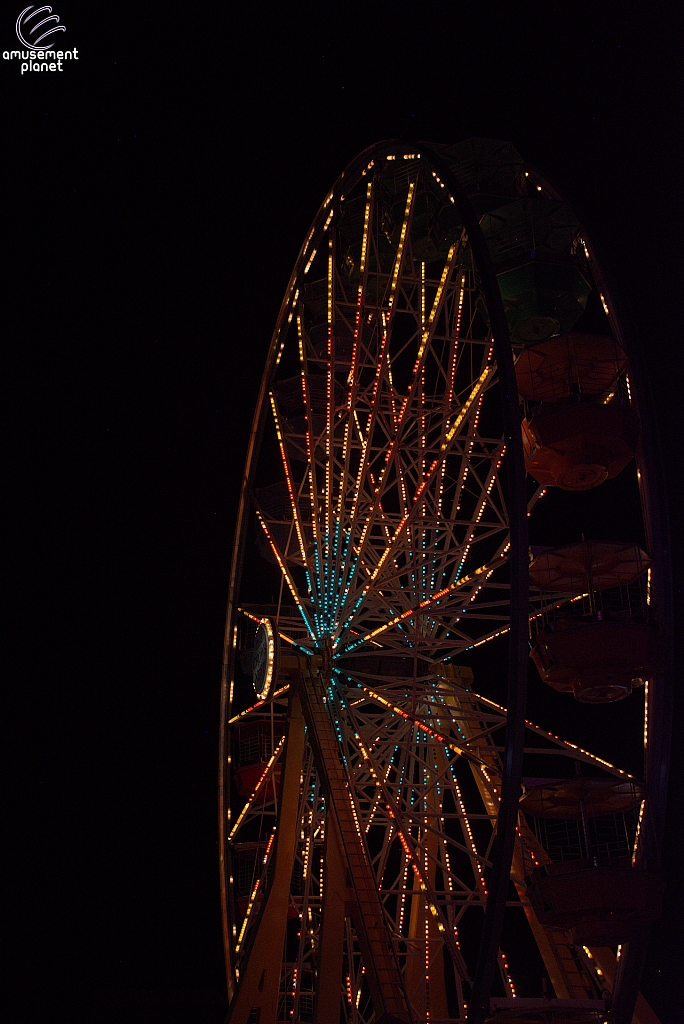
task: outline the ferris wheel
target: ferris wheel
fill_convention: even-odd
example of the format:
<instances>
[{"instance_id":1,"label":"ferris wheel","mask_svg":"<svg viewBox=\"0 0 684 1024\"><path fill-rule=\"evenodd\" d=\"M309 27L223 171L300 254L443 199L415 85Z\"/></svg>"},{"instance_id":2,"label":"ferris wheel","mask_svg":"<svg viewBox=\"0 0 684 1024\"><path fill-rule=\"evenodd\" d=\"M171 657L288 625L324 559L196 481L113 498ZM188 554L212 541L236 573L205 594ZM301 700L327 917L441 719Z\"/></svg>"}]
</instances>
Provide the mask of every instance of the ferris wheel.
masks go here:
<instances>
[{"instance_id":1,"label":"ferris wheel","mask_svg":"<svg viewBox=\"0 0 684 1024\"><path fill-rule=\"evenodd\" d=\"M571 210L507 143L476 139L454 146L374 145L349 165L325 199L301 250L273 334L250 439L238 516L229 598L221 727L221 865L230 1021L237 1024L507 1021L531 1022L658 1021L636 988L650 927L664 894L659 865L667 755L667 566L635 370L589 239ZM550 487L589 491L632 465L637 452L648 551L631 538L579 541L528 551L527 524ZM586 711L647 689L646 769L638 777L525 718L525 692L530 651L542 685ZM468 651L509 635L509 706L498 704L466 663Z\"/></svg>"}]
</instances>

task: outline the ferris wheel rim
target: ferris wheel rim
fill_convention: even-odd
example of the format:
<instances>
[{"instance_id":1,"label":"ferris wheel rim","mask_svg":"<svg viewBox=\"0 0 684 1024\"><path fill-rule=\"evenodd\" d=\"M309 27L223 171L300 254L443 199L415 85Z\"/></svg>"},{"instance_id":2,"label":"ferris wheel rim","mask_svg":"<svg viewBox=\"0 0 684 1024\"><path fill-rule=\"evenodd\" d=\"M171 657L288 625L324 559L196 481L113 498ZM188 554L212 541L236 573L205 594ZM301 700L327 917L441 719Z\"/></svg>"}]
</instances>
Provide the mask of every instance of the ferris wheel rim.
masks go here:
<instances>
[{"instance_id":1,"label":"ferris wheel rim","mask_svg":"<svg viewBox=\"0 0 684 1024\"><path fill-rule=\"evenodd\" d=\"M398 152L427 152L428 147L387 142L370 147L357 157L338 178L327 199L315 217L310 231L301 249L287 288L269 350L269 355L264 373L250 438L249 453L243 480L238 518L236 525L236 545L234 559L231 569L231 587L232 613L227 620L226 647L228 655L234 657L233 633L237 611L234 596L238 585L241 568L240 561L242 554L239 550L245 539L245 517L249 488L258 457L260 436L263 431L268 408L266 397L273 377L280 334L292 303L292 297L312 249L316 248L316 241L324 230L322 226L330 204L334 204L336 196L343 195L342 189L349 190L352 177L350 171L354 168L360 180L363 161L373 154L379 155L389 153L394 149ZM224 676L224 701L228 699L228 679ZM594 267L598 272L598 265L595 261ZM222 721L226 715L222 710ZM222 724L222 743L224 738Z\"/></svg>"},{"instance_id":2,"label":"ferris wheel rim","mask_svg":"<svg viewBox=\"0 0 684 1024\"><path fill-rule=\"evenodd\" d=\"M368 147L352 160L338 177L319 208L297 257L282 301L269 347L250 432L234 532L235 540L229 580L228 610L224 646L224 677L226 669L226 652L230 650L237 611L235 595L241 574L244 550L245 518L250 498L250 490L268 411L268 391L276 368L280 336L292 308L296 287L318 247L329 209L356 185L378 159L385 157L424 157L442 172L445 182L449 181L452 192L459 196L458 202L469 205L467 198L440 156L426 143L409 143L398 140L386 140ZM500 338L509 339L508 327L494 273L492 268L486 290ZM471 234L479 246L478 266L489 261L485 243L475 216L469 218ZM519 433L509 426L506 433L506 444L510 451L519 451L519 461L522 466L522 446L519 442ZM508 390L515 395L515 377L509 372ZM520 502L521 526L526 530L526 520ZM526 545L521 545L525 550L520 561L526 571ZM519 416L514 416L514 422L519 426Z\"/></svg>"},{"instance_id":3,"label":"ferris wheel rim","mask_svg":"<svg viewBox=\"0 0 684 1024\"><path fill-rule=\"evenodd\" d=\"M513 603L516 613L509 618L511 650L516 652L510 663L509 714L510 727L507 731L507 768L500 807L506 818L506 825L500 829L496 859L498 870L488 901L487 926L491 932L488 945L498 945L499 913L496 908L503 906L513 848L524 739L524 713L527 678L527 505L525 493L525 477L511 344L504 309L495 274L478 221L464 192L447 167L429 147L424 147L432 165L440 171L453 202L457 201L476 254L476 262L484 276L484 292L496 338L497 363L505 381L503 404L506 440L514 461L510 477L509 526L513 514L514 538L509 538L509 546L513 544ZM416 147L393 141L370 147L357 157L338 178L319 210L300 252L289 282L274 331L262 380L250 437L236 525L236 543L231 568L222 687L221 730L220 826L223 834L226 802L224 767L226 713L232 698L226 674L232 674L235 655L234 643L236 606L235 597L242 566L246 536L245 514L267 412L266 396L277 365L278 344L298 282L311 264L320 235L324 232L328 207L343 195L342 188L353 188L379 156L415 154ZM488 946L481 952L477 974L478 985L487 984L481 979L490 970ZM226 921L226 867L222 859L222 899L224 907L224 934L230 947ZM221 840L221 858L225 856L222 833ZM433 176L441 181L433 169Z\"/></svg>"}]
</instances>

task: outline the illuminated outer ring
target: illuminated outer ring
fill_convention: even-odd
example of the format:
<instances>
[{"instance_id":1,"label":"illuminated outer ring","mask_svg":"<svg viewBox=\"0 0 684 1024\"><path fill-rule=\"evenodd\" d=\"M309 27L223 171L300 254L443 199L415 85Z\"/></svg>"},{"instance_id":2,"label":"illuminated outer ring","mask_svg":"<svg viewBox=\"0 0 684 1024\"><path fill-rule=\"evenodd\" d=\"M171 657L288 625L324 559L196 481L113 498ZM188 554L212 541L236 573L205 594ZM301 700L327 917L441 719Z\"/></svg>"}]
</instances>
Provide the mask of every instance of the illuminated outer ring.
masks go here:
<instances>
[{"instance_id":1,"label":"illuminated outer ring","mask_svg":"<svg viewBox=\"0 0 684 1024\"><path fill-rule=\"evenodd\" d=\"M219 779L221 844L220 849L224 933L229 993L234 992L233 949L229 934L233 914L228 898L231 883L230 854L223 837L230 808L230 741L228 731L237 645L238 592L247 540L247 522L256 465L281 345L304 276L314 258L334 208L351 191L374 162L385 157L393 159L418 149L460 206L479 272L488 279L483 285L492 322L492 332L501 349L508 332L495 273L477 219L461 187L439 155L425 145L389 141L370 147L351 162L338 178L317 213L292 272L273 334L250 435L239 503L229 587L221 698L220 771ZM648 732L645 736L645 797L640 857L657 866L665 832L665 808L672 713L673 635L670 548L664 472L659 456L656 425L644 358L637 340L630 335L630 322L612 279L609 284L595 252L596 248L583 226L582 230L595 281L614 336L628 355L634 372L632 384L643 431L637 458L648 549L654 564L652 603L661 630L663 646L662 670L648 688ZM519 605L518 643L510 646L520 658L517 680L511 680L504 781L496 832L498 846L491 853L498 880L490 879L485 925L474 989L468 1014L469 1024L483 1024L488 1012L492 975L496 967L500 916L506 904L510 875L509 845L513 843L518 812L521 737L513 735L524 728L524 695L527 673L527 593ZM647 947L648 927L622 948L614 984L612 1011L614 1024L631 1024ZM517 552L521 573L527 575L526 513L522 502L509 501L509 510L519 513ZM509 412L517 412L517 391L510 349L495 353L500 372L507 362L510 372L504 384ZM563 202L563 197L530 167L529 181L551 198ZM519 422L509 422L506 429L509 452L520 445ZM515 658L509 658L511 676L515 676Z\"/></svg>"},{"instance_id":2,"label":"illuminated outer ring","mask_svg":"<svg viewBox=\"0 0 684 1024\"><path fill-rule=\"evenodd\" d=\"M266 648L265 671L263 678L259 678L262 674L259 670L262 666L254 667L253 680L258 699L263 700L268 698L274 678L277 678L279 655L279 640L277 631L273 622L270 618L263 618L259 625L255 641L255 653L261 637L265 637Z\"/></svg>"}]
</instances>

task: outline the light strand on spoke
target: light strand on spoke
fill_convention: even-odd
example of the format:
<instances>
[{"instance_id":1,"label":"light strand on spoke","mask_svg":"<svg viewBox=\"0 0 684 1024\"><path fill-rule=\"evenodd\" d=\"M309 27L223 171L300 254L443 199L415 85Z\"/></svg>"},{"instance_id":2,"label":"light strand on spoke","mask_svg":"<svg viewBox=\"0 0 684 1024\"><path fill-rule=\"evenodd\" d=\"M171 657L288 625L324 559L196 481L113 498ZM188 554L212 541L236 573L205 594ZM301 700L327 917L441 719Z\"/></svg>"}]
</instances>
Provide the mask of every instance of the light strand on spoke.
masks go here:
<instances>
[{"instance_id":1,"label":"light strand on spoke","mask_svg":"<svg viewBox=\"0 0 684 1024\"><path fill-rule=\"evenodd\" d=\"M310 637L315 640L316 636L310 622L309 618L299 597L298 591L279 551L272 538L265 521L258 509L256 512L257 518L266 536L272 551L276 559L297 607L303 619Z\"/></svg>"}]
</instances>

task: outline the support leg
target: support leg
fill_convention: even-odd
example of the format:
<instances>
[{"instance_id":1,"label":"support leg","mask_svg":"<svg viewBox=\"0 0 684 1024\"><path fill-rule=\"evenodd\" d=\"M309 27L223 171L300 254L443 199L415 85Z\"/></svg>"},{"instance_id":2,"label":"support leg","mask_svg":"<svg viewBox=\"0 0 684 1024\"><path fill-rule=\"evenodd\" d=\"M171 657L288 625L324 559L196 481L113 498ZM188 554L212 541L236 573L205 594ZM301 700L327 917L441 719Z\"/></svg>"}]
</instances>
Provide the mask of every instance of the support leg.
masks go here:
<instances>
[{"instance_id":1,"label":"support leg","mask_svg":"<svg viewBox=\"0 0 684 1024\"><path fill-rule=\"evenodd\" d=\"M315 1020L316 1024L339 1024L343 962L346 885L346 867L341 853L339 833L333 815L329 814L326 824L325 857L324 865L321 933L318 961Z\"/></svg>"},{"instance_id":2,"label":"support leg","mask_svg":"<svg viewBox=\"0 0 684 1024\"><path fill-rule=\"evenodd\" d=\"M304 719L298 694L292 692L288 718L288 728L282 775L272 881L261 908L259 918L228 1015L228 1024L247 1024L251 1012L255 1011L260 1024L272 1024L277 1018L281 965L286 932L287 912L297 836L300 789L300 777L305 745Z\"/></svg>"}]
</instances>

